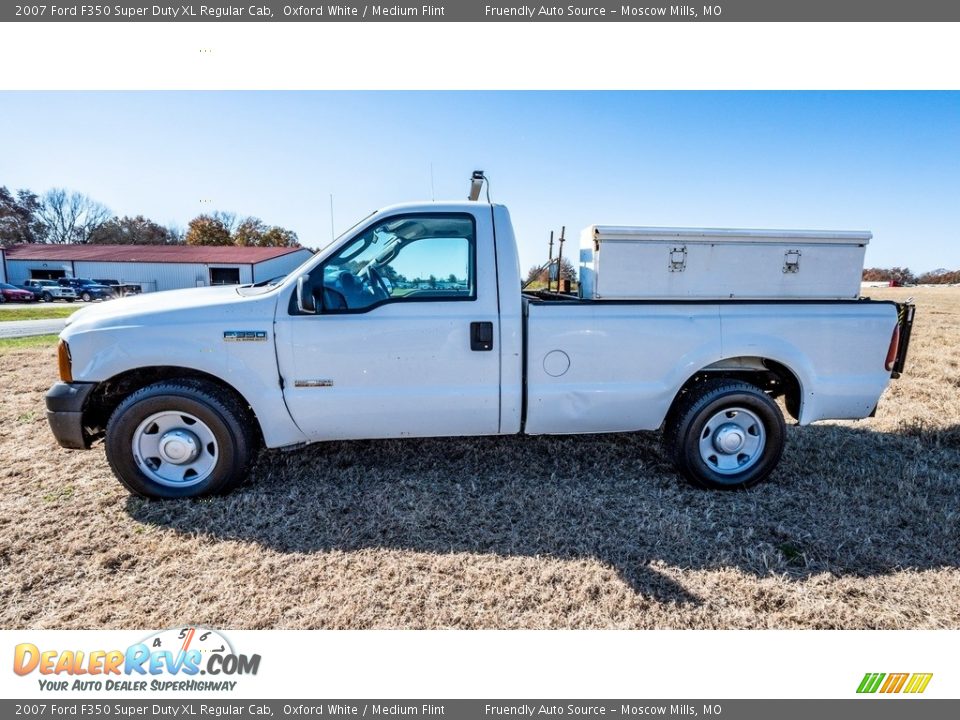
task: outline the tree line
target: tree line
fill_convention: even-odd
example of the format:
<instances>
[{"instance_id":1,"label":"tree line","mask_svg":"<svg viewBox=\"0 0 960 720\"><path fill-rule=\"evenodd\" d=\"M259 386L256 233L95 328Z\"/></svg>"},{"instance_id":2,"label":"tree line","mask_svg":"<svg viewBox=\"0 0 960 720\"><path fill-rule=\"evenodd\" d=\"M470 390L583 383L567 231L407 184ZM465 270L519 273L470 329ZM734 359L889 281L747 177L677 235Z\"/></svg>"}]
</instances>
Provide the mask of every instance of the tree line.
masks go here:
<instances>
[{"instance_id":1,"label":"tree line","mask_svg":"<svg viewBox=\"0 0 960 720\"><path fill-rule=\"evenodd\" d=\"M295 247L300 245L296 233L283 227L269 225L253 215L242 218L233 213L217 212L201 214L191 220L186 229L162 225L141 215L120 217L113 214L108 207L84 194L55 187L40 195L24 188L14 192L0 185L0 248L18 244L79 244L212 245L272 247Z\"/></svg>"},{"instance_id":2,"label":"tree line","mask_svg":"<svg viewBox=\"0 0 960 720\"><path fill-rule=\"evenodd\" d=\"M950 270L942 268L915 275L909 268L894 267L892 268L868 268L863 271L862 280L873 282L892 282L902 285L925 284L960 284L960 270Z\"/></svg>"}]
</instances>

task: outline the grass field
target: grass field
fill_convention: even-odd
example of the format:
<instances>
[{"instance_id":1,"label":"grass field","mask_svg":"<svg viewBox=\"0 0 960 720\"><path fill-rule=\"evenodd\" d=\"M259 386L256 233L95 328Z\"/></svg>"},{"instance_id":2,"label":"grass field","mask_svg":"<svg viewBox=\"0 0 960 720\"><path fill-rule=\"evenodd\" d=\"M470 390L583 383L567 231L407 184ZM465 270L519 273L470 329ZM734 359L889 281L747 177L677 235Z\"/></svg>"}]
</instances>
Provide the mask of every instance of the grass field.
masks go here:
<instances>
[{"instance_id":1,"label":"grass field","mask_svg":"<svg viewBox=\"0 0 960 720\"><path fill-rule=\"evenodd\" d=\"M918 315L907 374L887 390L875 419L789 429L786 455L774 479L746 493L711 493L692 489L679 480L663 457L657 433L579 437L379 441L326 444L295 453L266 452L243 489L223 498L159 503L130 498L112 477L100 449L85 453L58 450L45 424L42 395L56 375L52 344L3 349L0 374L6 390L0 400L0 628L160 628L188 622L232 628L960 628L960 289L877 290L875 297L917 297Z\"/></svg>"},{"instance_id":2,"label":"grass field","mask_svg":"<svg viewBox=\"0 0 960 720\"><path fill-rule=\"evenodd\" d=\"M0 355L4 355L16 350L31 348L39 348L54 347L58 339L58 335L47 335L7 338L0 338Z\"/></svg>"},{"instance_id":3,"label":"grass field","mask_svg":"<svg viewBox=\"0 0 960 720\"><path fill-rule=\"evenodd\" d=\"M35 306L16 308L6 308L0 307L0 322L9 321L65 318L70 316L83 307L71 305L64 306L38 305Z\"/></svg>"}]
</instances>

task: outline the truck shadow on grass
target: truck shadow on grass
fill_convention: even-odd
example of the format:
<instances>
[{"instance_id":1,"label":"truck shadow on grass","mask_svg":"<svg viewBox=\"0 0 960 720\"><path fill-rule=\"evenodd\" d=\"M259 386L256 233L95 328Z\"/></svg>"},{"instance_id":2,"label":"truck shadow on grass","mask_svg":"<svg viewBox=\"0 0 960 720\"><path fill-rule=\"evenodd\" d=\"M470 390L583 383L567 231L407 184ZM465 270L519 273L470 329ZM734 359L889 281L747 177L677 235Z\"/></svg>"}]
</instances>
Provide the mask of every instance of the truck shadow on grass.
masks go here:
<instances>
[{"instance_id":1,"label":"truck shadow on grass","mask_svg":"<svg viewBox=\"0 0 960 720\"><path fill-rule=\"evenodd\" d=\"M936 430L908 426L893 434L842 426L790 427L785 457L772 479L747 492L726 493L695 490L676 475L662 453L659 434L339 442L314 446L296 453L267 452L261 458L246 485L228 496L201 501L152 502L131 497L126 507L133 519L179 532L256 543L279 552L306 553L384 548L443 554L456 552L570 559L595 559L612 566L637 593L663 602L696 603L700 601L656 568L661 565L697 569L732 568L759 576L774 574L800 580L819 573L860 576L884 574L900 568L960 567L960 426Z\"/></svg>"}]
</instances>

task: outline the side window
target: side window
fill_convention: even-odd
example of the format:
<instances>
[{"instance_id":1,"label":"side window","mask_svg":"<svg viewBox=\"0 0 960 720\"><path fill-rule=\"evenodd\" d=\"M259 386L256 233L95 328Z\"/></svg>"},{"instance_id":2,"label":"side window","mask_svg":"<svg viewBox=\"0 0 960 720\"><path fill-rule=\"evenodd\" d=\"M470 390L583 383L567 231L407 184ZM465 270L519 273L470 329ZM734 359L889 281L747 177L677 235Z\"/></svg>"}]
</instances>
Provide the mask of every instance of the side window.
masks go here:
<instances>
[{"instance_id":1,"label":"side window","mask_svg":"<svg viewBox=\"0 0 960 720\"><path fill-rule=\"evenodd\" d=\"M311 273L311 285L320 302L318 290L322 293L323 312L361 311L383 303L434 300L472 300L476 298L475 243L475 228L471 215L451 215L401 216L389 219L366 230Z\"/></svg>"}]
</instances>

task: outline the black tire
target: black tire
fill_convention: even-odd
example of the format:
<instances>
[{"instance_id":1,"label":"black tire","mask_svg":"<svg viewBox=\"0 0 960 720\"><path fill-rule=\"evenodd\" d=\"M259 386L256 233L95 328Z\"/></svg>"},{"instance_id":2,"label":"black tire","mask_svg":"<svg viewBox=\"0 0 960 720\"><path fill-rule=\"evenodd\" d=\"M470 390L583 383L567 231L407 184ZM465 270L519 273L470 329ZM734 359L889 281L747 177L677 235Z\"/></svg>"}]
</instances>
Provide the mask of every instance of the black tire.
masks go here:
<instances>
[{"instance_id":1,"label":"black tire","mask_svg":"<svg viewBox=\"0 0 960 720\"><path fill-rule=\"evenodd\" d=\"M776 467L782 455L786 431L783 416L775 402L757 387L745 382L719 379L707 381L688 390L671 411L664 430L664 442L669 455L677 470L693 484L707 489L734 490L748 488L766 479ZM738 440L756 444L756 450L740 453L735 446ZM732 446L729 451L721 448L723 433L732 438Z\"/></svg>"},{"instance_id":2,"label":"black tire","mask_svg":"<svg viewBox=\"0 0 960 720\"><path fill-rule=\"evenodd\" d=\"M238 401L215 385L204 381L184 380L155 383L133 393L118 406L108 421L105 442L106 455L114 474L129 491L139 496L156 499L191 498L228 492L242 482L255 458L258 446L252 419ZM133 448L134 438L140 425L153 415L170 411L188 414L198 419L213 435L217 452L214 464L208 475L198 482L184 486L173 486L159 482L149 475L148 460L138 460Z\"/></svg>"},{"instance_id":3,"label":"black tire","mask_svg":"<svg viewBox=\"0 0 960 720\"><path fill-rule=\"evenodd\" d=\"M42 302L48 302L48 303L53 301L53 299L52 295L48 292L44 292L41 297Z\"/></svg>"},{"instance_id":4,"label":"black tire","mask_svg":"<svg viewBox=\"0 0 960 720\"><path fill-rule=\"evenodd\" d=\"M87 292L83 292L81 295L81 300L84 302L91 302L92 300L92 296Z\"/></svg>"}]
</instances>

